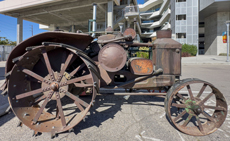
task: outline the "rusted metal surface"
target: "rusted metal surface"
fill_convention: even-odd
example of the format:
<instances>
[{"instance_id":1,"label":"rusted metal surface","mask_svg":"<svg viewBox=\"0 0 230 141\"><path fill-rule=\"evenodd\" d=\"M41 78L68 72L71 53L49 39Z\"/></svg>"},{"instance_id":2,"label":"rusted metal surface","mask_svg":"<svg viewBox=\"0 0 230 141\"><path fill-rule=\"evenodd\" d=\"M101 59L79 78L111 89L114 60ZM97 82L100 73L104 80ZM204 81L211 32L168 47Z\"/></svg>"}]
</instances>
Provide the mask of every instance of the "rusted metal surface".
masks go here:
<instances>
[{"instance_id":1,"label":"rusted metal surface","mask_svg":"<svg viewBox=\"0 0 230 141\"><path fill-rule=\"evenodd\" d=\"M109 40L99 40L98 43L100 44L104 44L114 42L120 40L131 40L132 38L132 36L130 35L122 37L121 37Z\"/></svg>"},{"instance_id":2,"label":"rusted metal surface","mask_svg":"<svg viewBox=\"0 0 230 141\"><path fill-rule=\"evenodd\" d=\"M163 39L158 39L154 42L153 53L153 59L152 57L153 63L156 67L157 68L161 68L164 70L164 74L167 75L176 75L180 76L181 74L181 49L182 45L172 39L168 38L161 38Z\"/></svg>"},{"instance_id":3,"label":"rusted metal surface","mask_svg":"<svg viewBox=\"0 0 230 141\"><path fill-rule=\"evenodd\" d=\"M152 74L153 70L153 64L151 60L142 58L133 58L135 59L130 59L130 68L131 72L135 74L136 75L147 75Z\"/></svg>"},{"instance_id":4,"label":"rusted metal surface","mask_svg":"<svg viewBox=\"0 0 230 141\"><path fill-rule=\"evenodd\" d=\"M227 115L227 109L228 107L225 99L222 93L218 89L208 82L197 79L186 79L181 81L180 81L171 87L167 94L165 101L165 108L167 115L172 123L181 131L187 134L195 136L201 136L210 134L217 130L223 123ZM212 100L217 104L213 106L209 104L207 100ZM195 95L195 88L198 88L199 93ZM212 110L212 113L207 113L207 110ZM208 91L206 94L204 90Z\"/></svg>"},{"instance_id":5,"label":"rusted metal surface","mask_svg":"<svg viewBox=\"0 0 230 141\"><path fill-rule=\"evenodd\" d=\"M124 31L123 36L127 36L131 35L132 36L132 40L134 40L136 36L136 31L135 30L131 28L128 28ZM129 41L130 41L130 39L126 39Z\"/></svg>"},{"instance_id":6,"label":"rusted metal surface","mask_svg":"<svg viewBox=\"0 0 230 141\"><path fill-rule=\"evenodd\" d=\"M157 37L158 39L163 38L171 38L172 32L171 30L158 30L157 33Z\"/></svg>"},{"instance_id":7,"label":"rusted metal surface","mask_svg":"<svg viewBox=\"0 0 230 141\"><path fill-rule=\"evenodd\" d=\"M53 135L60 132L66 131L72 128L77 124L84 118L92 104L97 92L93 84L97 84L100 82L96 76L91 70L86 67L85 71L88 70L88 74L81 74L80 70L76 72L78 77L74 74L73 74L75 78L69 80L65 77L63 72L66 72L67 68L72 65L70 60L78 57L72 57L78 55L70 51L70 50L55 46L44 46L42 47L38 47L24 54L13 68L12 71L8 86L9 88L9 101L11 105L12 109L15 114L20 120L24 124L36 132L49 132ZM73 90L73 84L81 84L81 87L88 88L86 87L91 87L93 90L92 96L90 96L88 100L80 97L71 93L71 87ZM62 67L62 62L59 56L54 54L60 54L60 52L68 54L65 59L66 61ZM28 81L26 77L32 77L40 81L36 83ZM91 63L83 57L79 56L78 58L82 60L82 63L89 64ZM65 109L69 107L75 106L75 112L71 112ZM68 70L70 74L74 69ZM89 78L92 82L87 83ZM61 99L65 99L65 102L61 101ZM70 100L66 99L70 96ZM74 100L74 102L70 101Z\"/></svg>"},{"instance_id":8,"label":"rusted metal surface","mask_svg":"<svg viewBox=\"0 0 230 141\"><path fill-rule=\"evenodd\" d=\"M121 70L124 66L127 60L127 52L119 45L114 43L110 43L106 45L100 51L98 57L99 62L102 67L106 70L110 72L115 72Z\"/></svg>"},{"instance_id":9,"label":"rusted metal surface","mask_svg":"<svg viewBox=\"0 0 230 141\"><path fill-rule=\"evenodd\" d=\"M125 30L124 34L120 33L116 35L112 28L108 28L106 32L110 34L99 36L97 41L92 42L93 38L88 35L80 33L49 32L37 35L19 44L12 52L7 60L6 71L6 82L2 88L9 96L9 102L13 111L22 123L34 130L35 135L41 132L50 132L52 137L57 133L63 132L71 129L84 119L93 103L100 87L113 89L120 88L129 89L129 92L123 93L114 93L114 95L151 95L165 98L165 107L167 115L173 124L181 131L187 134L197 136L210 134L222 125L226 117L227 111L227 104L221 92L210 83L196 79L188 79L180 81L178 78L181 74L181 44L171 39L171 31L157 31L158 39L153 43L137 43L133 41L136 36L136 31L130 28ZM136 58L129 55L132 53L130 47L134 48L145 47L150 47L153 49L149 53L150 59ZM194 95L193 84L202 83L197 95ZM216 106L209 105L205 102L214 97L215 98ZM204 109L214 109L213 115L209 116ZM132 92L133 89L144 89L150 92ZM169 91L166 93L155 93L154 90L164 90ZM211 91L208 95L204 96L207 90ZM180 93L185 89L187 94ZM191 125L191 122L196 123Z\"/></svg>"},{"instance_id":10,"label":"rusted metal surface","mask_svg":"<svg viewBox=\"0 0 230 141\"><path fill-rule=\"evenodd\" d=\"M81 33L75 33L57 32L43 32L45 33L41 33L34 36L25 40L15 47L10 54L7 60L6 65L5 72L8 73L12 68L14 64L12 63L12 59L13 59L24 54L26 51L25 49L28 47L40 45L43 43L41 42L48 42L65 43L71 45L77 48L82 50L86 48L90 43L93 39L90 35Z\"/></svg>"}]
</instances>

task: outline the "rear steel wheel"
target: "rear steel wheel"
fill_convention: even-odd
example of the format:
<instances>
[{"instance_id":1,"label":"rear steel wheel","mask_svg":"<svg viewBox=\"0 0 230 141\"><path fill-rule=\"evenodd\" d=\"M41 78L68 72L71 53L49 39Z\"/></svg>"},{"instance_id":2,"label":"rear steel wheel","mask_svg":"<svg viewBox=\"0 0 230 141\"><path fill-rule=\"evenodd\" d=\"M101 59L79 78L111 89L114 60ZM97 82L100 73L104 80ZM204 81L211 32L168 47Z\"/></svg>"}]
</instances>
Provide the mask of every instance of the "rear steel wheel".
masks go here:
<instances>
[{"instance_id":1,"label":"rear steel wheel","mask_svg":"<svg viewBox=\"0 0 230 141\"><path fill-rule=\"evenodd\" d=\"M197 79L186 79L177 83L168 91L167 96L165 100L165 109L168 117L171 122L181 131L185 133L190 135L197 136L207 135L217 130L223 123L227 115L227 104L225 99L222 93L210 83Z\"/></svg>"},{"instance_id":2,"label":"rear steel wheel","mask_svg":"<svg viewBox=\"0 0 230 141\"><path fill-rule=\"evenodd\" d=\"M24 124L35 131L35 133L42 132L50 132L53 134L63 132L71 129L81 121L86 115L93 103L97 93L99 81L99 79L91 69L93 65L81 52L75 52L74 50L53 45L48 46L43 46L35 47L30 51L25 53L14 66L12 70L8 85L9 91L9 101L13 111L20 120ZM79 96L83 93L87 93L88 95L83 97Z\"/></svg>"}]
</instances>

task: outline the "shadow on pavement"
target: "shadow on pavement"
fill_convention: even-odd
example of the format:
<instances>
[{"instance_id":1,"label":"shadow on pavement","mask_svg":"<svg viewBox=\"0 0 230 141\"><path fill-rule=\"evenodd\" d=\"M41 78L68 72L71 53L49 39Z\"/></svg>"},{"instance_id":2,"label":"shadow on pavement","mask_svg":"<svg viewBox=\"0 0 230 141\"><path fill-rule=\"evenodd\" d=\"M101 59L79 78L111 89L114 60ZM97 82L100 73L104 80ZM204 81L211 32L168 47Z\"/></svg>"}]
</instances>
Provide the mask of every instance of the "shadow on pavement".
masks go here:
<instances>
[{"instance_id":1,"label":"shadow on pavement","mask_svg":"<svg viewBox=\"0 0 230 141\"><path fill-rule=\"evenodd\" d=\"M87 119L86 117L86 122L81 122L77 125L74 128L74 133L77 134L81 132L81 130L94 126L98 127L105 121L111 118L114 118L114 116L117 112L121 110L121 106L124 104L141 105L148 105L164 107L164 98L162 98L151 96L129 96L131 97L127 100L124 99L123 96L105 95L98 95L95 100L95 105L89 110L90 114ZM106 107L111 106L105 110L98 112L97 109L101 107ZM162 102L162 104L154 104L151 102ZM141 102L142 103L137 103L137 102Z\"/></svg>"}]
</instances>

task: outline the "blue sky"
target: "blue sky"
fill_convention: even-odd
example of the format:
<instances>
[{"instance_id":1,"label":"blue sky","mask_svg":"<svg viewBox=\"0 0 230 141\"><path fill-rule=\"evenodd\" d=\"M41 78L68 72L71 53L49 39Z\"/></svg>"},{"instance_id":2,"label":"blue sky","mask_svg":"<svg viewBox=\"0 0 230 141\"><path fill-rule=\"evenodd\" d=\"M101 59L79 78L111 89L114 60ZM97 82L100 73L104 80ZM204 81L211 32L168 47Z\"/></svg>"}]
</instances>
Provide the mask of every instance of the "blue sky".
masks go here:
<instances>
[{"instance_id":1,"label":"blue sky","mask_svg":"<svg viewBox=\"0 0 230 141\"><path fill-rule=\"evenodd\" d=\"M0 37L6 37L12 41L16 41L17 36L16 33L17 19L12 17L0 14ZM43 30L39 29L39 25L35 23L23 20L23 40L24 40L32 36L31 27L32 24L33 26L33 35L35 35L42 32L44 32L47 30ZM143 4L144 2L144 0L138 0L136 1L140 4ZM1 1L3 0L0 0Z\"/></svg>"}]
</instances>

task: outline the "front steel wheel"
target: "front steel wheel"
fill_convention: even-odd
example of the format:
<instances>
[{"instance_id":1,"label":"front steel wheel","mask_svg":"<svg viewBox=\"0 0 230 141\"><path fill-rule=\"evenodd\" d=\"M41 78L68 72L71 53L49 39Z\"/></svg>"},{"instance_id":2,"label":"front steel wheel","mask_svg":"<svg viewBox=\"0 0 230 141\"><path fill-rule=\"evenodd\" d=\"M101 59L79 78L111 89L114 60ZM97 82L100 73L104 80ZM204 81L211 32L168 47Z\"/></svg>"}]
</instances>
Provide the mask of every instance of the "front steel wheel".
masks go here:
<instances>
[{"instance_id":1,"label":"front steel wheel","mask_svg":"<svg viewBox=\"0 0 230 141\"><path fill-rule=\"evenodd\" d=\"M66 131L71 129L79 123L83 119L84 119L93 103L96 96L99 82L99 79L91 69L93 65L90 61L86 59L84 53L54 45L50 45L48 46L43 46L33 47L32 50L25 53L14 66L12 70L8 85L9 94L9 101L13 111L23 124L24 124L35 131L35 133L42 132L50 132L54 134ZM84 94L85 96L80 96Z\"/></svg>"},{"instance_id":2,"label":"front steel wheel","mask_svg":"<svg viewBox=\"0 0 230 141\"><path fill-rule=\"evenodd\" d=\"M165 109L168 117L175 127L181 131L187 134L195 136L201 136L210 134L217 130L224 122L227 115L227 104L225 99L222 93L210 83L197 79L186 79L177 83L168 91L167 96L165 100Z\"/></svg>"}]
</instances>

